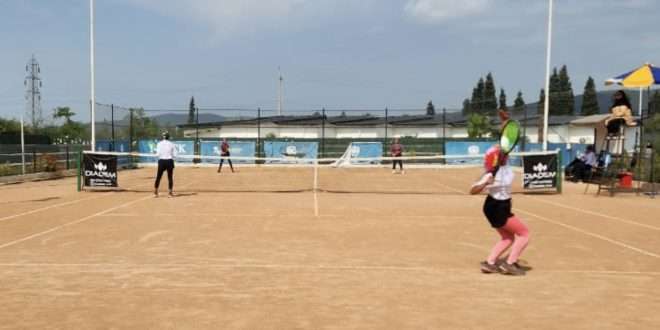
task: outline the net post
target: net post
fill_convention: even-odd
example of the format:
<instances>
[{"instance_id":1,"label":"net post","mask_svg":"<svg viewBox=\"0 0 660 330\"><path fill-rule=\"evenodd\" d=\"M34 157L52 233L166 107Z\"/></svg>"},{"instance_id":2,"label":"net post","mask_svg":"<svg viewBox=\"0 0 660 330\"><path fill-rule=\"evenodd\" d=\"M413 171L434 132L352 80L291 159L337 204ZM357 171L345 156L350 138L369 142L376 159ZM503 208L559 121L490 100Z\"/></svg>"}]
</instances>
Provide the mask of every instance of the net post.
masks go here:
<instances>
[{"instance_id":1,"label":"net post","mask_svg":"<svg viewBox=\"0 0 660 330\"><path fill-rule=\"evenodd\" d=\"M77 154L77 162L76 160L77 168L77 191L80 192L81 190L81 179L82 171L81 173L82 154L82 150L79 150Z\"/></svg>"},{"instance_id":2,"label":"net post","mask_svg":"<svg viewBox=\"0 0 660 330\"><path fill-rule=\"evenodd\" d=\"M557 191L560 195L561 194L563 190L563 173L564 169L563 168L562 152L559 148L557 151L557 158L556 156L557 162L557 170L558 168L557 178L558 182L557 183Z\"/></svg>"}]
</instances>

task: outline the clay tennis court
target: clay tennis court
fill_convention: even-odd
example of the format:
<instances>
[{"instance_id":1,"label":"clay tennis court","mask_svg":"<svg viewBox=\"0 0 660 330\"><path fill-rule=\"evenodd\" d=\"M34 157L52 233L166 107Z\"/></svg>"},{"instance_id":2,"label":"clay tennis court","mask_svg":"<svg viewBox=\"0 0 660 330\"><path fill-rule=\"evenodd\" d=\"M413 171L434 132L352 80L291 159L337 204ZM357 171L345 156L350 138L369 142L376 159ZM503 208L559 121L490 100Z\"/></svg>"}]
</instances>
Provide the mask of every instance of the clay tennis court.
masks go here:
<instances>
[{"instance_id":1,"label":"clay tennis court","mask_svg":"<svg viewBox=\"0 0 660 330\"><path fill-rule=\"evenodd\" d=\"M120 184L127 192L75 192L75 178L0 186L0 328L131 328L140 329L239 328L382 329L483 328L586 329L657 328L660 323L660 200L634 195L601 196L585 195L583 185L566 184L562 195L514 195L514 210L531 227L532 240L522 259L532 269L523 278L481 274L478 267L497 238L481 214L482 197L463 194L477 173L466 169L409 169L405 175L392 175L388 169L323 169L319 176L321 193L310 192L313 176L309 169L283 168L240 168L239 173L217 175L214 168L180 168L175 171L177 198L152 197L153 168L120 172Z\"/></svg>"}]
</instances>

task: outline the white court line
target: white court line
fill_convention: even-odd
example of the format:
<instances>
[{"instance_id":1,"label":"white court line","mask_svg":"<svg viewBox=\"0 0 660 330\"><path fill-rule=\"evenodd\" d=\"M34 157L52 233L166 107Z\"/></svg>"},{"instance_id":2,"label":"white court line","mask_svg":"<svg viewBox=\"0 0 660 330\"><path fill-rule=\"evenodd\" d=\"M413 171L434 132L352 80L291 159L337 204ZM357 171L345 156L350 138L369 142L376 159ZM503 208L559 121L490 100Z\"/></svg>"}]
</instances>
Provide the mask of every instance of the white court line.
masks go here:
<instances>
[{"instance_id":1,"label":"white court line","mask_svg":"<svg viewBox=\"0 0 660 330\"><path fill-rule=\"evenodd\" d=\"M91 219L108 213L113 211L136 203L144 200L154 198L153 194L145 196L145 197L135 200L124 203L118 206L113 207L97 213L82 218L68 223L63 224L41 232L19 239L0 245L0 249L14 245L34 238L39 237L58 230L63 228L87 221ZM195 182L191 182L183 186L187 187L193 184ZM141 184L137 187L145 185L146 184Z\"/></svg>"},{"instance_id":2,"label":"white court line","mask_svg":"<svg viewBox=\"0 0 660 330\"><path fill-rule=\"evenodd\" d=\"M519 208L515 208L515 210L520 212L525 213L531 216L539 219L543 221L558 225L581 233L589 236L594 237L625 248L639 253L645 255L650 256L656 258L660 258L660 255L640 248L635 247L630 245L607 237L594 233L557 221L553 220L547 218Z\"/></svg>"},{"instance_id":3,"label":"white court line","mask_svg":"<svg viewBox=\"0 0 660 330\"><path fill-rule=\"evenodd\" d=\"M56 204L36 209L0 218L0 222L9 220L28 215L32 214L37 213L62 206L72 205L84 201L91 200L101 198L114 192L107 192L105 193L101 193L98 195L89 197L61 203ZM141 184L133 187L140 187L148 184Z\"/></svg>"},{"instance_id":4,"label":"white court line","mask_svg":"<svg viewBox=\"0 0 660 330\"><path fill-rule=\"evenodd\" d=\"M63 228L87 221L93 218L107 213L116 210L136 203L147 199L154 198L150 195L139 199L130 201L122 204L88 216L81 218L77 220L60 225L38 233L34 234L0 245L0 249L6 248L31 239L45 235Z\"/></svg>"},{"instance_id":5,"label":"white court line","mask_svg":"<svg viewBox=\"0 0 660 330\"><path fill-rule=\"evenodd\" d=\"M530 198L537 201L551 205L556 206L575 211L604 218L642 227L645 228L660 231L660 227L653 226L622 218L616 217L601 213L564 205L557 203L530 196L524 196Z\"/></svg>"},{"instance_id":6,"label":"white court line","mask_svg":"<svg viewBox=\"0 0 660 330\"><path fill-rule=\"evenodd\" d=\"M83 201L95 199L103 197L105 194L99 195L81 199L55 204L48 206L28 211L13 215L0 218L0 222L9 220L28 215L45 211L50 209L59 207L78 203Z\"/></svg>"},{"instance_id":7,"label":"white court line","mask_svg":"<svg viewBox=\"0 0 660 330\"><path fill-rule=\"evenodd\" d=\"M623 247L642 254L645 255L657 258L660 258L660 255L640 248L638 248L622 242L594 233L564 223L549 219L525 210L518 208L514 208L514 209L532 216L541 220L573 230L586 235L600 239L618 246ZM460 190L441 184L442 185L450 189L456 191ZM468 193L463 192L464 194Z\"/></svg>"},{"instance_id":8,"label":"white court line","mask_svg":"<svg viewBox=\"0 0 660 330\"><path fill-rule=\"evenodd\" d=\"M314 202L314 213L315 217L319 218L319 206L318 195L316 191L316 189L313 194Z\"/></svg>"},{"instance_id":9,"label":"white court line","mask_svg":"<svg viewBox=\"0 0 660 330\"><path fill-rule=\"evenodd\" d=\"M419 266L404 266L382 265L365 266L353 265L331 265L277 264L210 264L188 263L143 263L137 264L115 263L0 263L0 267L29 268L101 268L103 272L109 272L117 270L135 269L151 271L169 270L183 268L195 268L238 269L263 269L286 270L310 270L321 271L325 270L364 271L389 271L412 272L443 273L452 272L471 273L480 274L477 270L462 268L439 268ZM597 275L630 275L653 276L660 276L660 272L654 271L628 271L606 270L570 270L536 269L529 272L529 274L558 273Z\"/></svg>"}]
</instances>

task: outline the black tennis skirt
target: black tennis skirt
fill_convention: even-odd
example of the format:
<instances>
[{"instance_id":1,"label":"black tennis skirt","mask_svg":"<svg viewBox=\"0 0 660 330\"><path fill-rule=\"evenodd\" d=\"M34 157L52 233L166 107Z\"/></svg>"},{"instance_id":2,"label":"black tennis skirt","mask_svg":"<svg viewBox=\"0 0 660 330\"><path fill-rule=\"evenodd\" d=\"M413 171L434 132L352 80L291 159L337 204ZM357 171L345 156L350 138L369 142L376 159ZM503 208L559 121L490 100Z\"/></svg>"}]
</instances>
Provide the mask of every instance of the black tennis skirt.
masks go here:
<instances>
[{"instance_id":1,"label":"black tennis skirt","mask_svg":"<svg viewBox=\"0 0 660 330\"><path fill-rule=\"evenodd\" d=\"M513 216L511 211L512 207L511 199L503 200L498 200L488 195L484 202L483 209L484 214L493 228L500 228L506 225L508 219Z\"/></svg>"}]
</instances>

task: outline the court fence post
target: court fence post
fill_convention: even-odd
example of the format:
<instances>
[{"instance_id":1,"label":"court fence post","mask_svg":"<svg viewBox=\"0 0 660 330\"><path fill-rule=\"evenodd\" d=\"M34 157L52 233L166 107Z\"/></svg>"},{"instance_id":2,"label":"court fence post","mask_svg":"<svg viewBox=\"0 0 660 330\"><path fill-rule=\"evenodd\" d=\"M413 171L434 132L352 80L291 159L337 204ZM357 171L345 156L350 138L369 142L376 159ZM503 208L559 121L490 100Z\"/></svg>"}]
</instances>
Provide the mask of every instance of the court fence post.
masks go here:
<instances>
[{"instance_id":1,"label":"court fence post","mask_svg":"<svg viewBox=\"0 0 660 330\"><path fill-rule=\"evenodd\" d=\"M559 148L559 150L557 150L557 171L558 169L557 178L557 190L559 194L561 194L563 190L563 170L564 172L563 165L562 156L562 152Z\"/></svg>"},{"instance_id":2,"label":"court fence post","mask_svg":"<svg viewBox=\"0 0 660 330\"><path fill-rule=\"evenodd\" d=\"M33 146L32 149L32 159L33 169L33 173L37 173L37 161L36 146Z\"/></svg>"},{"instance_id":3,"label":"court fence post","mask_svg":"<svg viewBox=\"0 0 660 330\"><path fill-rule=\"evenodd\" d=\"M68 142L65 146L66 158L66 169L69 170L70 168L70 163L69 146Z\"/></svg>"},{"instance_id":4,"label":"court fence post","mask_svg":"<svg viewBox=\"0 0 660 330\"><path fill-rule=\"evenodd\" d=\"M81 190L81 177L82 173L81 169L82 157L82 150L79 150L77 154L77 159L76 164L77 162L77 191L80 192Z\"/></svg>"}]
</instances>

